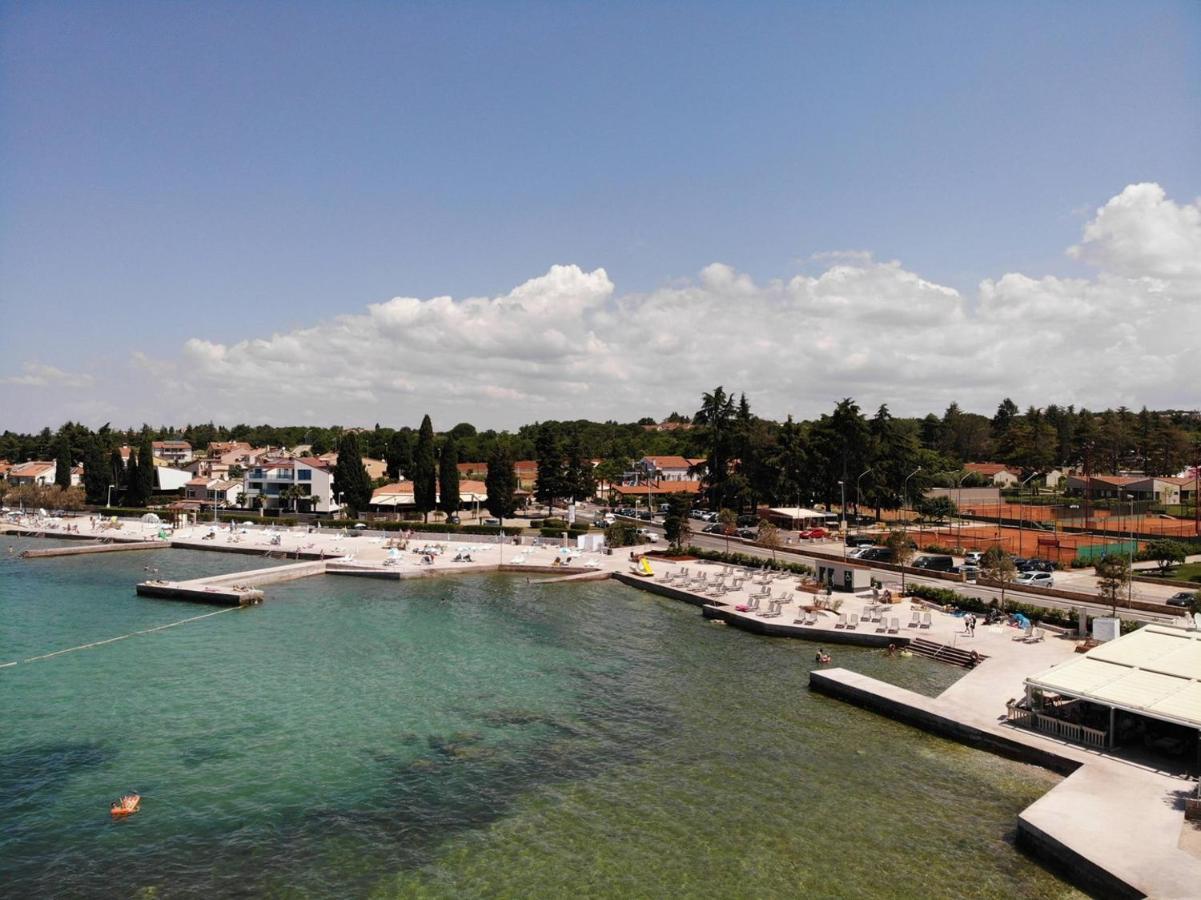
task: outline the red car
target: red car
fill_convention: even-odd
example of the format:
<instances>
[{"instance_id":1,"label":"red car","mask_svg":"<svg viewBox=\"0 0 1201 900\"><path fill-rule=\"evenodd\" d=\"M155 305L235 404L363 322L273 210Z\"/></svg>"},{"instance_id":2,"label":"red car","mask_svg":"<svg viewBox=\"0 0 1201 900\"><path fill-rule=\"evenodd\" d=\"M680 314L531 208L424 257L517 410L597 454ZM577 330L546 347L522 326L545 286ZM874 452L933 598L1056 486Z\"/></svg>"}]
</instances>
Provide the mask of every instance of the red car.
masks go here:
<instances>
[{"instance_id":1,"label":"red car","mask_svg":"<svg viewBox=\"0 0 1201 900\"><path fill-rule=\"evenodd\" d=\"M826 529L818 527L799 531L799 537L803 539L819 539L829 537L829 533Z\"/></svg>"}]
</instances>

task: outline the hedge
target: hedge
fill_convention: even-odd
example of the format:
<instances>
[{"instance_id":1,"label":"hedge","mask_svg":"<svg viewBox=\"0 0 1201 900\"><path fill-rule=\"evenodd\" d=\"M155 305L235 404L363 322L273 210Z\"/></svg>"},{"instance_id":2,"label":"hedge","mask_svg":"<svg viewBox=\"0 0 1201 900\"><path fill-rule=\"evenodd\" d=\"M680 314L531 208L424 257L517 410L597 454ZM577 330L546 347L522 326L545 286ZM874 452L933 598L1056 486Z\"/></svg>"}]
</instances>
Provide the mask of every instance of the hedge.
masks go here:
<instances>
[{"instance_id":1,"label":"hedge","mask_svg":"<svg viewBox=\"0 0 1201 900\"><path fill-rule=\"evenodd\" d=\"M756 556L735 552L717 551L691 546L682 551L686 555L701 559L746 567L761 568L771 567L789 571L795 574L808 575L813 573L813 568L805 564L781 561L774 561L769 558Z\"/></svg>"},{"instance_id":2,"label":"hedge","mask_svg":"<svg viewBox=\"0 0 1201 900\"><path fill-rule=\"evenodd\" d=\"M906 589L909 595L945 606L951 606L968 612L985 613L999 609L1008 613L1020 613L1032 621L1039 621L1056 626L1073 629L1077 627L1077 618L1075 610L1050 609L1007 600L1003 606L997 598L987 602L980 598L961 594L951 589L921 584L909 584ZM1144 623L1121 619L1121 632L1127 633L1141 627Z\"/></svg>"}]
</instances>

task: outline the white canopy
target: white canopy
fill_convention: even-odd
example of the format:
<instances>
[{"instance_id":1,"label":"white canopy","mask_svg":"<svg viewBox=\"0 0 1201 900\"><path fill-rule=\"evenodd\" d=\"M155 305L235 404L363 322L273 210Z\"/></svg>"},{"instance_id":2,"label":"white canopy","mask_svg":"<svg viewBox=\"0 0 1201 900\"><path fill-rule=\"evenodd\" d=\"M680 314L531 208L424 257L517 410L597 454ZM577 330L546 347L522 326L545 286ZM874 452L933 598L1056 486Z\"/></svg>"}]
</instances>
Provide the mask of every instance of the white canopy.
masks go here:
<instances>
[{"instance_id":1,"label":"white canopy","mask_svg":"<svg viewBox=\"0 0 1201 900\"><path fill-rule=\"evenodd\" d=\"M1085 700L1201 730L1201 630L1149 625L1093 649L1087 653L1025 679L1030 687Z\"/></svg>"}]
</instances>

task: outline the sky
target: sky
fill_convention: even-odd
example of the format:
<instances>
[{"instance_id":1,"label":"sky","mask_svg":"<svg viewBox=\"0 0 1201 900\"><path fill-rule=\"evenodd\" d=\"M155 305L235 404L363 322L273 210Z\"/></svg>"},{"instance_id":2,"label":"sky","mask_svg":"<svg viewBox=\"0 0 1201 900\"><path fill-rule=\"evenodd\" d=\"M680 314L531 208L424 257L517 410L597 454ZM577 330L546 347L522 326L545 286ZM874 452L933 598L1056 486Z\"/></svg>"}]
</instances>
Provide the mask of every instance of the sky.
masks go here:
<instances>
[{"instance_id":1,"label":"sky","mask_svg":"<svg viewBox=\"0 0 1201 900\"><path fill-rule=\"evenodd\" d=\"M959 405L988 414L1005 395L1019 403L1197 409L1201 393L1201 3L903 3L21 3L0 1L0 429L200 422L416 425L427 411L439 429L464 421L499 429L551 418L631 419L694 411L706 389L745 391L760 415L814 417L845 396L907 416Z\"/></svg>"}]
</instances>

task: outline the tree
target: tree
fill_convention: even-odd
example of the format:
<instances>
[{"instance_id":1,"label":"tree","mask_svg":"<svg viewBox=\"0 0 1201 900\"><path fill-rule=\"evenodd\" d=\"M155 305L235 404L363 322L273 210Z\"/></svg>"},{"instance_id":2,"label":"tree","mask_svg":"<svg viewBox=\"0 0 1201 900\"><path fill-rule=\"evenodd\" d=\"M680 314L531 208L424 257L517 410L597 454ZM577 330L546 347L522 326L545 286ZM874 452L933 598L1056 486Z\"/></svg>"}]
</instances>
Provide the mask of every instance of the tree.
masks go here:
<instances>
[{"instance_id":1,"label":"tree","mask_svg":"<svg viewBox=\"0 0 1201 900\"><path fill-rule=\"evenodd\" d=\"M1160 539L1149 542L1144 552L1144 556L1157 561L1162 573L1166 573L1174 565L1183 563L1188 556L1189 548L1180 542L1168 539Z\"/></svg>"},{"instance_id":2,"label":"tree","mask_svg":"<svg viewBox=\"0 0 1201 900\"><path fill-rule=\"evenodd\" d=\"M71 471L73 463L69 436L65 426L59 436L57 443L55 484L65 490L71 486Z\"/></svg>"},{"instance_id":3,"label":"tree","mask_svg":"<svg viewBox=\"0 0 1201 900\"><path fill-rule=\"evenodd\" d=\"M334 468L333 479L334 490L341 496L342 503L356 514L366 509L370 504L372 493L371 483L363 464L361 450L357 434L351 430L343 433L338 443L338 457Z\"/></svg>"},{"instance_id":4,"label":"tree","mask_svg":"<svg viewBox=\"0 0 1201 900\"><path fill-rule=\"evenodd\" d=\"M486 488L487 497L486 506L493 516L503 520L513 515L516 505L515 494L517 487L517 481L512 453L507 444L499 440L494 442L487 463Z\"/></svg>"},{"instance_id":5,"label":"tree","mask_svg":"<svg viewBox=\"0 0 1201 900\"><path fill-rule=\"evenodd\" d=\"M86 499L89 504L97 505L106 502L108 489L110 483L105 452L99 436L90 436L86 443L83 461L84 472L83 481Z\"/></svg>"},{"instance_id":6,"label":"tree","mask_svg":"<svg viewBox=\"0 0 1201 900\"><path fill-rule=\"evenodd\" d=\"M124 495L124 501L128 506L140 507L145 505L149 498L149 492L144 489L145 481L142 476L143 465L153 478L153 464L149 459L143 464L140 458L141 454L139 449L131 447L128 463L126 469L126 487Z\"/></svg>"},{"instance_id":7,"label":"tree","mask_svg":"<svg viewBox=\"0 0 1201 900\"><path fill-rule=\"evenodd\" d=\"M756 539L756 543L763 547L770 549L772 553L773 564L776 560L776 552L780 544L779 533L779 529L771 522L765 519L760 521Z\"/></svg>"},{"instance_id":8,"label":"tree","mask_svg":"<svg viewBox=\"0 0 1201 900\"><path fill-rule=\"evenodd\" d=\"M628 467L628 462L615 458L609 458L601 462L596 468L594 474L596 479L605 485L607 493L607 498L609 505L613 505L615 501L615 486L621 483L624 473Z\"/></svg>"},{"instance_id":9,"label":"tree","mask_svg":"<svg viewBox=\"0 0 1201 900\"><path fill-rule=\"evenodd\" d=\"M145 505L153 495L156 484L156 480L152 441L149 429L144 427L138 450L138 467L136 473L137 484L136 491L139 498L138 506Z\"/></svg>"},{"instance_id":10,"label":"tree","mask_svg":"<svg viewBox=\"0 0 1201 900\"><path fill-rule=\"evenodd\" d=\"M433 429L430 416L426 413L420 425L413 461L413 495L416 509L423 514L424 521L428 521L428 513L436 508L437 487L436 482L436 466Z\"/></svg>"},{"instance_id":11,"label":"tree","mask_svg":"<svg viewBox=\"0 0 1201 900\"><path fill-rule=\"evenodd\" d=\"M986 578L999 582L1001 590L1001 603L1004 607L1006 586L1016 573L1015 561L998 545L990 548L982 555L980 567Z\"/></svg>"},{"instance_id":12,"label":"tree","mask_svg":"<svg viewBox=\"0 0 1201 900\"><path fill-rule=\"evenodd\" d=\"M411 434L408 428L395 431L389 439L385 452L386 470L388 477L395 480L411 475L413 464L413 451Z\"/></svg>"},{"instance_id":13,"label":"tree","mask_svg":"<svg viewBox=\"0 0 1201 900\"><path fill-rule=\"evenodd\" d=\"M701 407L693 418L694 423L702 427L700 433L705 446L705 472L702 483L710 509L720 509L727 501L727 482L729 478L729 464L734 433L735 405L733 395L727 395L721 385L703 394Z\"/></svg>"},{"instance_id":14,"label":"tree","mask_svg":"<svg viewBox=\"0 0 1201 900\"><path fill-rule=\"evenodd\" d=\"M439 507L448 517L460 509L460 483L458 465L458 448L456 439L453 433L444 442L439 458Z\"/></svg>"},{"instance_id":15,"label":"tree","mask_svg":"<svg viewBox=\"0 0 1201 900\"><path fill-rule=\"evenodd\" d=\"M902 529L893 529L883 543L891 552L891 558L893 563L901 567L902 581L902 596L905 592L906 584L906 574L905 569L912 557L914 551L907 533Z\"/></svg>"},{"instance_id":16,"label":"tree","mask_svg":"<svg viewBox=\"0 0 1201 900\"><path fill-rule=\"evenodd\" d=\"M728 508L723 508L719 511L717 522L720 533L726 538L726 552L729 553L729 539L737 530L737 514L732 510Z\"/></svg>"},{"instance_id":17,"label":"tree","mask_svg":"<svg viewBox=\"0 0 1201 900\"><path fill-rule=\"evenodd\" d=\"M584 451L581 434L577 429L569 442L563 481L564 495L574 501L589 500L595 495L596 481L591 460Z\"/></svg>"},{"instance_id":18,"label":"tree","mask_svg":"<svg viewBox=\"0 0 1201 900\"><path fill-rule=\"evenodd\" d=\"M549 423L543 423L538 430L535 442L535 456L537 464L537 478L535 488L535 497L537 501L546 505L549 513L553 507L555 499L567 496L566 471L559 438L555 428Z\"/></svg>"},{"instance_id":19,"label":"tree","mask_svg":"<svg viewBox=\"0 0 1201 900\"><path fill-rule=\"evenodd\" d=\"M1118 597L1122 591L1130 581L1131 575L1130 563L1126 555L1114 554L1107 554L1096 564L1095 569L1098 581L1098 594L1100 598L1111 606L1111 615L1116 617L1116 612Z\"/></svg>"},{"instance_id":20,"label":"tree","mask_svg":"<svg viewBox=\"0 0 1201 900\"><path fill-rule=\"evenodd\" d=\"M683 548L691 535L691 529L688 515L689 511L689 502L686 496L679 494L673 494L668 501L668 511L664 521L664 528L665 534L672 546L678 549Z\"/></svg>"},{"instance_id":21,"label":"tree","mask_svg":"<svg viewBox=\"0 0 1201 900\"><path fill-rule=\"evenodd\" d=\"M631 523L619 521L608 526L605 531L606 544L610 547L619 547L632 546L641 542L637 527Z\"/></svg>"},{"instance_id":22,"label":"tree","mask_svg":"<svg viewBox=\"0 0 1201 900\"><path fill-rule=\"evenodd\" d=\"M944 520L957 514L957 507L955 503L950 497L944 495L920 499L916 505L918 512L927 519Z\"/></svg>"}]
</instances>

